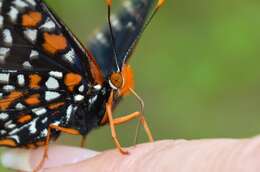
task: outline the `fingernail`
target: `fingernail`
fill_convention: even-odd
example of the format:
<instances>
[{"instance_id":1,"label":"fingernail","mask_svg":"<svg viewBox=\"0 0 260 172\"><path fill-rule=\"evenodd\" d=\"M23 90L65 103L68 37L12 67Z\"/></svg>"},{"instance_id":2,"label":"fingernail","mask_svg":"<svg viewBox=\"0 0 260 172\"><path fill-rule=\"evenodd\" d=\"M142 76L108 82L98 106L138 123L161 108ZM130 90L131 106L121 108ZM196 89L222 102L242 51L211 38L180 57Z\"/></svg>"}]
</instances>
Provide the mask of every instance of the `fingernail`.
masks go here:
<instances>
[{"instance_id":1,"label":"fingernail","mask_svg":"<svg viewBox=\"0 0 260 172\"><path fill-rule=\"evenodd\" d=\"M89 159L95 156L100 153L95 151L87 149L83 149L75 147L60 146L56 145L53 145L49 147L48 154L48 159L46 159L42 168L42 169L46 168L50 168L62 166L64 165L76 163L84 160ZM17 170L28 171L32 171L39 163L43 157L43 153L44 149L40 148L35 150L16 149L8 151L3 154L1 159L2 161L3 166L13 169Z\"/></svg>"},{"instance_id":2,"label":"fingernail","mask_svg":"<svg viewBox=\"0 0 260 172\"><path fill-rule=\"evenodd\" d=\"M21 149L13 149L15 150L8 151L2 154L1 158L1 162L4 167L19 170L28 171L32 171L32 169L30 163L29 164L30 151L26 151Z\"/></svg>"}]
</instances>

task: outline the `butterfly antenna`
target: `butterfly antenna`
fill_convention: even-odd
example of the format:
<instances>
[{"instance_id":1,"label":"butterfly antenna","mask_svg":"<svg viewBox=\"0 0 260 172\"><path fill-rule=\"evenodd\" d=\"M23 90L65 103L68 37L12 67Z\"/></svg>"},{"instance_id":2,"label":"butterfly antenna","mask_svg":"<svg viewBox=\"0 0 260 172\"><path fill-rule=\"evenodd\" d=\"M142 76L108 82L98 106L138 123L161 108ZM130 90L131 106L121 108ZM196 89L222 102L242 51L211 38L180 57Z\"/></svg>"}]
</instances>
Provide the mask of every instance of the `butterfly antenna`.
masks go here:
<instances>
[{"instance_id":1,"label":"butterfly antenna","mask_svg":"<svg viewBox=\"0 0 260 172\"><path fill-rule=\"evenodd\" d=\"M142 98L131 88L130 87L130 92L134 95L140 104L141 108L141 115L144 115L144 102ZM141 124L141 120L138 120L138 123L136 127L134 139L134 143L132 144L136 145L138 142L140 128Z\"/></svg>"},{"instance_id":2,"label":"butterfly antenna","mask_svg":"<svg viewBox=\"0 0 260 172\"><path fill-rule=\"evenodd\" d=\"M154 17L165 2L165 0L158 0L156 5L152 13L146 22L141 30L137 36L137 37L131 45L126 54L123 60L123 64L124 64L126 60L129 55L133 50L140 39L142 35L151 22ZM144 102L140 96L132 89L129 90L132 92L132 93L137 99L140 103L141 107L141 112L143 116L144 114ZM139 120L136 128L134 140L134 145L137 144L139 135L140 128L141 124L140 120ZM149 140L153 140L152 138Z\"/></svg>"},{"instance_id":3,"label":"butterfly antenna","mask_svg":"<svg viewBox=\"0 0 260 172\"><path fill-rule=\"evenodd\" d=\"M116 44L115 37L114 35L112 26L111 21L111 12L112 0L106 0L107 6L107 17L109 28L111 39L113 52L114 54L114 60L118 71L117 72L121 71L120 70L120 68L118 62L118 54L116 48Z\"/></svg>"},{"instance_id":4,"label":"butterfly antenna","mask_svg":"<svg viewBox=\"0 0 260 172\"><path fill-rule=\"evenodd\" d=\"M163 5L165 2L165 0L158 0L156 5L152 13L148 19L139 33L136 38L127 51L123 59L123 64L124 64L127 58L128 56L129 58L129 55L133 50L140 39L142 35L151 22L152 20L159 10Z\"/></svg>"}]
</instances>

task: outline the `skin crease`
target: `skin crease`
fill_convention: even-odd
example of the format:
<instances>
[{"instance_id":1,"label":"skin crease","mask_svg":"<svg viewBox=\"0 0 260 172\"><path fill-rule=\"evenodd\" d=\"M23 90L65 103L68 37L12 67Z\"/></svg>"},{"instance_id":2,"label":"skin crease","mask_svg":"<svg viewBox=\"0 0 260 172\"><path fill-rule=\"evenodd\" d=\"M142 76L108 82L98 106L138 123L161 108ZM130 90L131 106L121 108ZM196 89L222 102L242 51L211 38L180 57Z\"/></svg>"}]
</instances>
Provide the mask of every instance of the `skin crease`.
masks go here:
<instances>
[{"instance_id":1,"label":"skin crease","mask_svg":"<svg viewBox=\"0 0 260 172\"><path fill-rule=\"evenodd\" d=\"M127 170L129 172L139 171L146 172L158 171L170 172L174 171L179 172L260 172L260 137L254 137L256 138L244 139L209 139L193 140L189 141L185 140L164 140L153 143L149 143L137 145L136 147L128 148L130 155L121 155L115 150L110 150L103 152L92 158L69 165L64 165L60 167L41 170L44 172L72 172L70 171L81 172L91 171L100 172L122 172ZM56 158L61 158L72 152L75 158L75 152L74 155L70 147L62 147L58 146L54 149L50 150L49 157L56 155ZM31 152L31 157L38 157L42 154L37 150ZM54 162L46 162L47 166L52 166L49 164ZM51 161L50 157L47 161Z\"/></svg>"}]
</instances>

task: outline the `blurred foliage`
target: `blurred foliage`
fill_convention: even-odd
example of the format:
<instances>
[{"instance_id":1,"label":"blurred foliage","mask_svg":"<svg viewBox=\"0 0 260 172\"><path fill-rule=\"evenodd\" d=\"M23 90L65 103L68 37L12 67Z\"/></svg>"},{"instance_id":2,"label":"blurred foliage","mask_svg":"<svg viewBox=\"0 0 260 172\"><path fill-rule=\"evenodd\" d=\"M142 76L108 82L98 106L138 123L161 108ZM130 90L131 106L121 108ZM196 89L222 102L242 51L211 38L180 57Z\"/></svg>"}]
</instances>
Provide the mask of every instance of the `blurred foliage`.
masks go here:
<instances>
[{"instance_id":1,"label":"blurred foliage","mask_svg":"<svg viewBox=\"0 0 260 172\"><path fill-rule=\"evenodd\" d=\"M136 90L146 102L145 113L156 139L162 139L183 138L187 139L221 137L247 137L256 135L260 133L260 90L259 58L260 52L260 20L260 1L254 0L215 0L211 1L205 0L173 0L168 0L144 34L131 60L135 72ZM106 18L106 8L103 1L81 0L47 0L48 4L52 7L78 37L82 42L86 43L94 29L103 24ZM114 148L108 126L92 132L89 136L87 142L89 148L100 150ZM118 127L120 139L124 145L132 145L136 123L137 121ZM124 114L134 111L139 107L133 97L129 96L121 104L115 113ZM60 140L70 145L79 145L80 138L71 136L63 136ZM142 130L140 141L147 141ZM120 1L114 1L116 8L120 5Z\"/></svg>"}]
</instances>

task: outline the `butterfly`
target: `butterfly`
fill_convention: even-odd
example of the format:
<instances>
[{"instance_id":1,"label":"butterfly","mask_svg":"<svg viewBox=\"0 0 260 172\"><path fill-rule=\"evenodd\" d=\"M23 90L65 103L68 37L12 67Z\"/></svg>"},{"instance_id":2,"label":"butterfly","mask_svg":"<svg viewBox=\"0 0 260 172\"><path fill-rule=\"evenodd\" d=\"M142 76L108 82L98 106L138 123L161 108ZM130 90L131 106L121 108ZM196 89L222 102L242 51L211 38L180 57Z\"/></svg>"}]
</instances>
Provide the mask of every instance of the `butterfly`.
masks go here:
<instances>
[{"instance_id":1,"label":"butterfly","mask_svg":"<svg viewBox=\"0 0 260 172\"><path fill-rule=\"evenodd\" d=\"M112 137L118 150L126 155L128 151L122 148L116 134L115 126L136 118L140 118L151 141L153 140L150 130L141 112L136 112L114 119L112 115L113 108L120 98L129 92L137 96L133 89L133 78L131 69L127 62L147 23L145 21L154 2L149 0L136 0L128 1L123 11L113 18L110 13L112 1L107 0L108 12L108 25L101 31L97 33L95 38L90 41L88 50L83 45L56 14L41 0L0 0L0 126L0 146L34 148L40 146L45 146L43 160L39 163L39 168L47 156L48 145L51 140L56 140L61 132L85 137L92 129L106 124L110 125ZM164 1L158 0L153 15L159 8Z\"/></svg>"}]
</instances>

